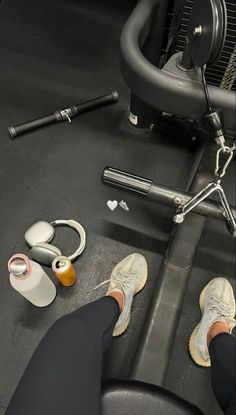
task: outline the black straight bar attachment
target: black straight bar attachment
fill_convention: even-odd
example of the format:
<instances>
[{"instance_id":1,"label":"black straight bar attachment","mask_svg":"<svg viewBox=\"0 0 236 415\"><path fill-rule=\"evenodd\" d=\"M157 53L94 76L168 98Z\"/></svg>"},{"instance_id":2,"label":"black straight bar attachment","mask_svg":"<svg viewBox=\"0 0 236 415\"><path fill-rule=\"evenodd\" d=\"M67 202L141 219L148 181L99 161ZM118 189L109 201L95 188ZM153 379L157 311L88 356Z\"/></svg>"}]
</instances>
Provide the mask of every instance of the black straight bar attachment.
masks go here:
<instances>
[{"instance_id":1,"label":"black straight bar attachment","mask_svg":"<svg viewBox=\"0 0 236 415\"><path fill-rule=\"evenodd\" d=\"M117 91L113 91L112 93L102 96L96 98L80 104L62 110L58 110L54 113L49 115L20 124L16 126L9 127L8 130L10 135L13 139L20 135L34 130L40 128L45 127L58 122L66 121L71 122L71 119L81 114L100 107L114 103L116 103L119 99L119 95Z\"/></svg>"},{"instance_id":2,"label":"black straight bar attachment","mask_svg":"<svg viewBox=\"0 0 236 415\"><path fill-rule=\"evenodd\" d=\"M187 203L192 198L192 194L184 191L171 189L160 185L148 179L138 176L119 170L110 167L106 167L103 172L102 179L104 183L136 194L142 195L147 198L161 204L172 206L176 208L180 205ZM221 204L206 199L193 209L194 212L204 216L211 217L216 219L225 220L224 213ZM232 211L235 217L235 208L231 207Z\"/></svg>"}]
</instances>

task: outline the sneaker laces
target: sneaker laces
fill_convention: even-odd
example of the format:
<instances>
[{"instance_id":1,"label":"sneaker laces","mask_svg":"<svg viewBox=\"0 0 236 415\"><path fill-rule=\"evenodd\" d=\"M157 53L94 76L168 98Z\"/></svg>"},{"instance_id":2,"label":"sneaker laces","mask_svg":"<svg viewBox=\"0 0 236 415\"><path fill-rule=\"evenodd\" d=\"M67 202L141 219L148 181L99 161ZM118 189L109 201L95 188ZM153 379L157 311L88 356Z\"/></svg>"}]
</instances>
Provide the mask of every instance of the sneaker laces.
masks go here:
<instances>
[{"instance_id":1,"label":"sneaker laces","mask_svg":"<svg viewBox=\"0 0 236 415\"><path fill-rule=\"evenodd\" d=\"M106 284L107 284L112 281L113 281L116 283L123 289L130 290L128 289L133 288L131 282L132 280L128 278L127 279L127 274L125 274L122 272L121 272L118 270L116 274L113 275L111 279L106 280L95 287L94 290L95 290ZM129 274L134 272L133 265L131 265L130 269Z\"/></svg>"},{"instance_id":2,"label":"sneaker laces","mask_svg":"<svg viewBox=\"0 0 236 415\"><path fill-rule=\"evenodd\" d=\"M214 315L215 314L219 315L226 318L230 318L231 306L227 304L222 302L221 300L216 297L211 296L210 299L212 303L210 306L210 313Z\"/></svg>"},{"instance_id":3,"label":"sneaker laces","mask_svg":"<svg viewBox=\"0 0 236 415\"><path fill-rule=\"evenodd\" d=\"M128 290L131 288L133 288L133 284L130 282L134 280L127 278L127 274L120 273L118 270L117 274L113 275L112 280L113 281L122 287L123 289Z\"/></svg>"},{"instance_id":4,"label":"sneaker laces","mask_svg":"<svg viewBox=\"0 0 236 415\"><path fill-rule=\"evenodd\" d=\"M106 284L107 284L112 280L110 279L109 279L105 281L96 286L94 289L95 290Z\"/></svg>"}]
</instances>

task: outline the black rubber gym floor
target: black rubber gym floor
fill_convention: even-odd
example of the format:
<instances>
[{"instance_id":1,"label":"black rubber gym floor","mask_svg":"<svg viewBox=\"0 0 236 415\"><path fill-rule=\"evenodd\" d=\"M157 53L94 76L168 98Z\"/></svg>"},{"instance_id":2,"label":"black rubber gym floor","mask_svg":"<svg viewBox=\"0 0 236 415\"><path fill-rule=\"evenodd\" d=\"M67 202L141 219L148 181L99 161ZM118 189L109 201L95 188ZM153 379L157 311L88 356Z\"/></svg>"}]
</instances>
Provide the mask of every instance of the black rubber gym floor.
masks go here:
<instances>
[{"instance_id":1,"label":"black rubber gym floor","mask_svg":"<svg viewBox=\"0 0 236 415\"><path fill-rule=\"evenodd\" d=\"M180 320L178 325L167 372L164 383L164 386L197 405L203 410L206 415L217 414L222 414L216 401L211 386L211 377L210 370L196 366L189 358L188 347L189 335L198 323L200 314L198 300L201 290L211 279L217 276L222 276L227 277L235 289L235 245L225 232L225 230L218 221L209 220L204 231L195 259L195 263L192 269L186 293Z\"/></svg>"},{"instance_id":2,"label":"black rubber gym floor","mask_svg":"<svg viewBox=\"0 0 236 415\"><path fill-rule=\"evenodd\" d=\"M12 0L0 2L0 134L1 242L0 261L2 272L0 287L0 413L3 413L26 364L39 341L50 325L59 317L101 296L107 288L94 289L97 285L108 278L114 265L126 255L135 251L142 252L147 258L149 266L149 281L144 291L135 300L130 329L120 338L115 340L105 360L104 377L128 378L137 345L143 329L153 286L157 281L158 272L172 227L171 210L145 201L132 195L104 186L101 182L102 169L108 165L151 178L162 184L173 187L184 188L193 162L195 150L191 142L174 137L138 133L126 123L126 116L129 100L129 92L121 77L119 66L119 38L122 27L136 2L123 0L110 1L74 0L35 0L31 2L24 0ZM72 218L81 222L87 230L88 241L86 251L75 264L79 277L78 284L72 288L58 288L58 296L50 307L43 309L34 308L10 287L6 263L9 257L16 252L30 253L24 242L24 233L29 226L39 220L64 219ZM192 273L165 382L166 386L195 403L208 413L220 414L210 388L209 371L195 367L187 355L187 339L198 317L197 300L201 288L216 271L233 277L234 259L232 239L228 236L223 224L209 222L209 230L203 237ZM115 89L120 92L120 100L118 104L83 115L69 124L63 123L11 141L7 132L7 127L84 101L109 92ZM76 236L66 229L61 229L55 240L67 255L76 245ZM111 200L126 200L131 211L126 212L119 208L112 212L107 208L106 201ZM233 202L233 181L227 185Z\"/></svg>"}]
</instances>

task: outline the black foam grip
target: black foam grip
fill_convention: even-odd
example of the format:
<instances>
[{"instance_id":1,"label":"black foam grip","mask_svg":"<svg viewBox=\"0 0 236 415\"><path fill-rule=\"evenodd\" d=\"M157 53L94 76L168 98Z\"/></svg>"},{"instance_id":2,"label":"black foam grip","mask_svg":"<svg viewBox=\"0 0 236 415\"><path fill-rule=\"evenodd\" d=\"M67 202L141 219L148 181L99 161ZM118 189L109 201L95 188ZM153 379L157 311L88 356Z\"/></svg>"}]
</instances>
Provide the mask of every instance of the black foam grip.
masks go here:
<instances>
[{"instance_id":1,"label":"black foam grip","mask_svg":"<svg viewBox=\"0 0 236 415\"><path fill-rule=\"evenodd\" d=\"M55 114L51 114L51 115L46 116L23 123L16 126L9 127L8 130L10 134L11 137L14 138L20 135L31 131L42 127L53 123L57 122L57 119Z\"/></svg>"}]
</instances>

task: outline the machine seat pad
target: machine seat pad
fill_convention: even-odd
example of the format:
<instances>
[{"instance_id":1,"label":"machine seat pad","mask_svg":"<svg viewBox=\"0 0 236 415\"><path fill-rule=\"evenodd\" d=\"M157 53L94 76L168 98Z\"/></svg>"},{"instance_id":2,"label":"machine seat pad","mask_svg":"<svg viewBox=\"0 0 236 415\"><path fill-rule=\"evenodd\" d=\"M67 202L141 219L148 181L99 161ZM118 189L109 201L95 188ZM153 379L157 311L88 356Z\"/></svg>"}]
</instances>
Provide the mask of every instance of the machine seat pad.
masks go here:
<instances>
[{"instance_id":1,"label":"machine seat pad","mask_svg":"<svg viewBox=\"0 0 236 415\"><path fill-rule=\"evenodd\" d=\"M103 410L102 414L105 415L205 415L196 406L186 401L169 391L161 387L136 381L120 381L112 380L104 383L102 397Z\"/></svg>"}]
</instances>

